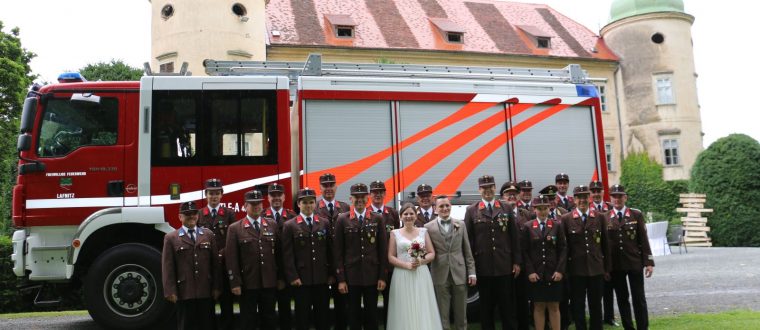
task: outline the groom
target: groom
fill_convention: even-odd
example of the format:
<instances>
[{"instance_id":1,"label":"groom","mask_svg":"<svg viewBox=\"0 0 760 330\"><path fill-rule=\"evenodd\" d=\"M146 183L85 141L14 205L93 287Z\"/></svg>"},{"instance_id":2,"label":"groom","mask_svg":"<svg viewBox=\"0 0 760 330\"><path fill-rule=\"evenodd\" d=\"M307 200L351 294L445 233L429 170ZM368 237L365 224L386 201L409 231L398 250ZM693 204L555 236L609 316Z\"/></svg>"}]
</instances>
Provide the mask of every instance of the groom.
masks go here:
<instances>
[{"instance_id":1,"label":"groom","mask_svg":"<svg viewBox=\"0 0 760 330\"><path fill-rule=\"evenodd\" d=\"M449 314L450 308L453 304L454 318L456 329L467 329L466 312L467 285L476 286L475 266L464 221L450 218L451 204L447 196L440 196L436 199L435 206L438 217L424 225L429 234L435 250L435 259L431 264L431 272L438 308L442 323L443 329L450 329L450 321Z\"/></svg>"}]
</instances>

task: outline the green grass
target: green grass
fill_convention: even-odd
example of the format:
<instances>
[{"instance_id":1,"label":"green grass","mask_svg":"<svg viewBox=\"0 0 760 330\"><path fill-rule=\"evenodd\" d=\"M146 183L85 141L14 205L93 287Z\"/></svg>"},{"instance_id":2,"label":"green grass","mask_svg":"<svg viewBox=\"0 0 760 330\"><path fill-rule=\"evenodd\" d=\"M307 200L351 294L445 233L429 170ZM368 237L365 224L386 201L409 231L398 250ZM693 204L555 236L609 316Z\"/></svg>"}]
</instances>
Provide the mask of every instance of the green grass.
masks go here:
<instances>
[{"instance_id":1,"label":"green grass","mask_svg":"<svg viewBox=\"0 0 760 330\"><path fill-rule=\"evenodd\" d=\"M18 313L4 314L0 314L0 319L8 319L29 318L48 317L67 316L71 316L88 315L88 312L85 310L78 310L74 311L66 311L44 312L38 312Z\"/></svg>"}]
</instances>

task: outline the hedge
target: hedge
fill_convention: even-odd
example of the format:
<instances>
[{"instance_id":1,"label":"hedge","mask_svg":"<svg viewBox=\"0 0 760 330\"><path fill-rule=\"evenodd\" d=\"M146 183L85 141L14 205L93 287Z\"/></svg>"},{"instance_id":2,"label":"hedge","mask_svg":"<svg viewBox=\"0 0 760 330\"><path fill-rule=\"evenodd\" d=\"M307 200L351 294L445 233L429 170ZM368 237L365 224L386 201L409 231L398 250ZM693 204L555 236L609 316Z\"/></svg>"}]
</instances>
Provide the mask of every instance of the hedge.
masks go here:
<instances>
[{"instance_id":1,"label":"hedge","mask_svg":"<svg viewBox=\"0 0 760 330\"><path fill-rule=\"evenodd\" d=\"M712 242L716 246L749 246L756 247L760 246L760 236L750 229L760 226L760 210L757 206L757 202L760 198L760 143L747 135L741 134L732 134L714 142L698 156L691 173L690 190L707 194L707 200L706 207L711 208L715 211L708 215L708 224L711 229Z\"/></svg>"},{"instance_id":2,"label":"hedge","mask_svg":"<svg viewBox=\"0 0 760 330\"><path fill-rule=\"evenodd\" d=\"M624 160L622 164L621 183L626 189L628 196L628 206L642 210L643 213L651 212L655 221L665 220L669 221L678 216L675 210L678 206L678 192L685 191L685 183L681 181L666 182L663 178L663 167L655 161L646 153L634 153L628 155Z\"/></svg>"}]
</instances>

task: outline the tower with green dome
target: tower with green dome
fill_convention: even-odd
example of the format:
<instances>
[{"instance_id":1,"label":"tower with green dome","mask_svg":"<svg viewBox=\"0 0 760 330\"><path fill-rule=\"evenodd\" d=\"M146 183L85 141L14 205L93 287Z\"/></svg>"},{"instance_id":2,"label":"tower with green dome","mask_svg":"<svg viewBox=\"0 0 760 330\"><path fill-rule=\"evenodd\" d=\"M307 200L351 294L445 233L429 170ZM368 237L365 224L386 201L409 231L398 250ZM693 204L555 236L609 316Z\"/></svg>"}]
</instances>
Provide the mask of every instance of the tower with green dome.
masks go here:
<instances>
[{"instance_id":1,"label":"tower with green dome","mask_svg":"<svg viewBox=\"0 0 760 330\"><path fill-rule=\"evenodd\" d=\"M664 177L669 180L689 178L691 168L698 154L702 149L702 134L700 109L697 97L696 74L691 35L691 27L695 18L685 12L683 0L614 0L611 6L609 23L601 29L601 34L606 44L621 58L615 78L619 96L623 154L640 151L646 151L665 166Z\"/></svg>"}]
</instances>

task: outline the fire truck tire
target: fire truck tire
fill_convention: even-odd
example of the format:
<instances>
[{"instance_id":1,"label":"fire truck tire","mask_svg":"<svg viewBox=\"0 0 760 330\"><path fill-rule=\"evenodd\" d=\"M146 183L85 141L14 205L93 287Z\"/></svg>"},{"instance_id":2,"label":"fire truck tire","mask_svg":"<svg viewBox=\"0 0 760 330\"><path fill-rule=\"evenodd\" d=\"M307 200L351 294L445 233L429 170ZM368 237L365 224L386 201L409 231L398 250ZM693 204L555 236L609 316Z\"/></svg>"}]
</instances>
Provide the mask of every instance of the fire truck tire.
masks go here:
<instances>
[{"instance_id":1,"label":"fire truck tire","mask_svg":"<svg viewBox=\"0 0 760 330\"><path fill-rule=\"evenodd\" d=\"M112 247L100 255L95 261L89 270L84 282L84 295L86 306L92 318L102 327L111 329L128 329L149 328L163 321L172 314L172 305L163 298L163 292L161 274L161 253L153 247L144 244L134 243L129 243Z\"/></svg>"}]
</instances>

